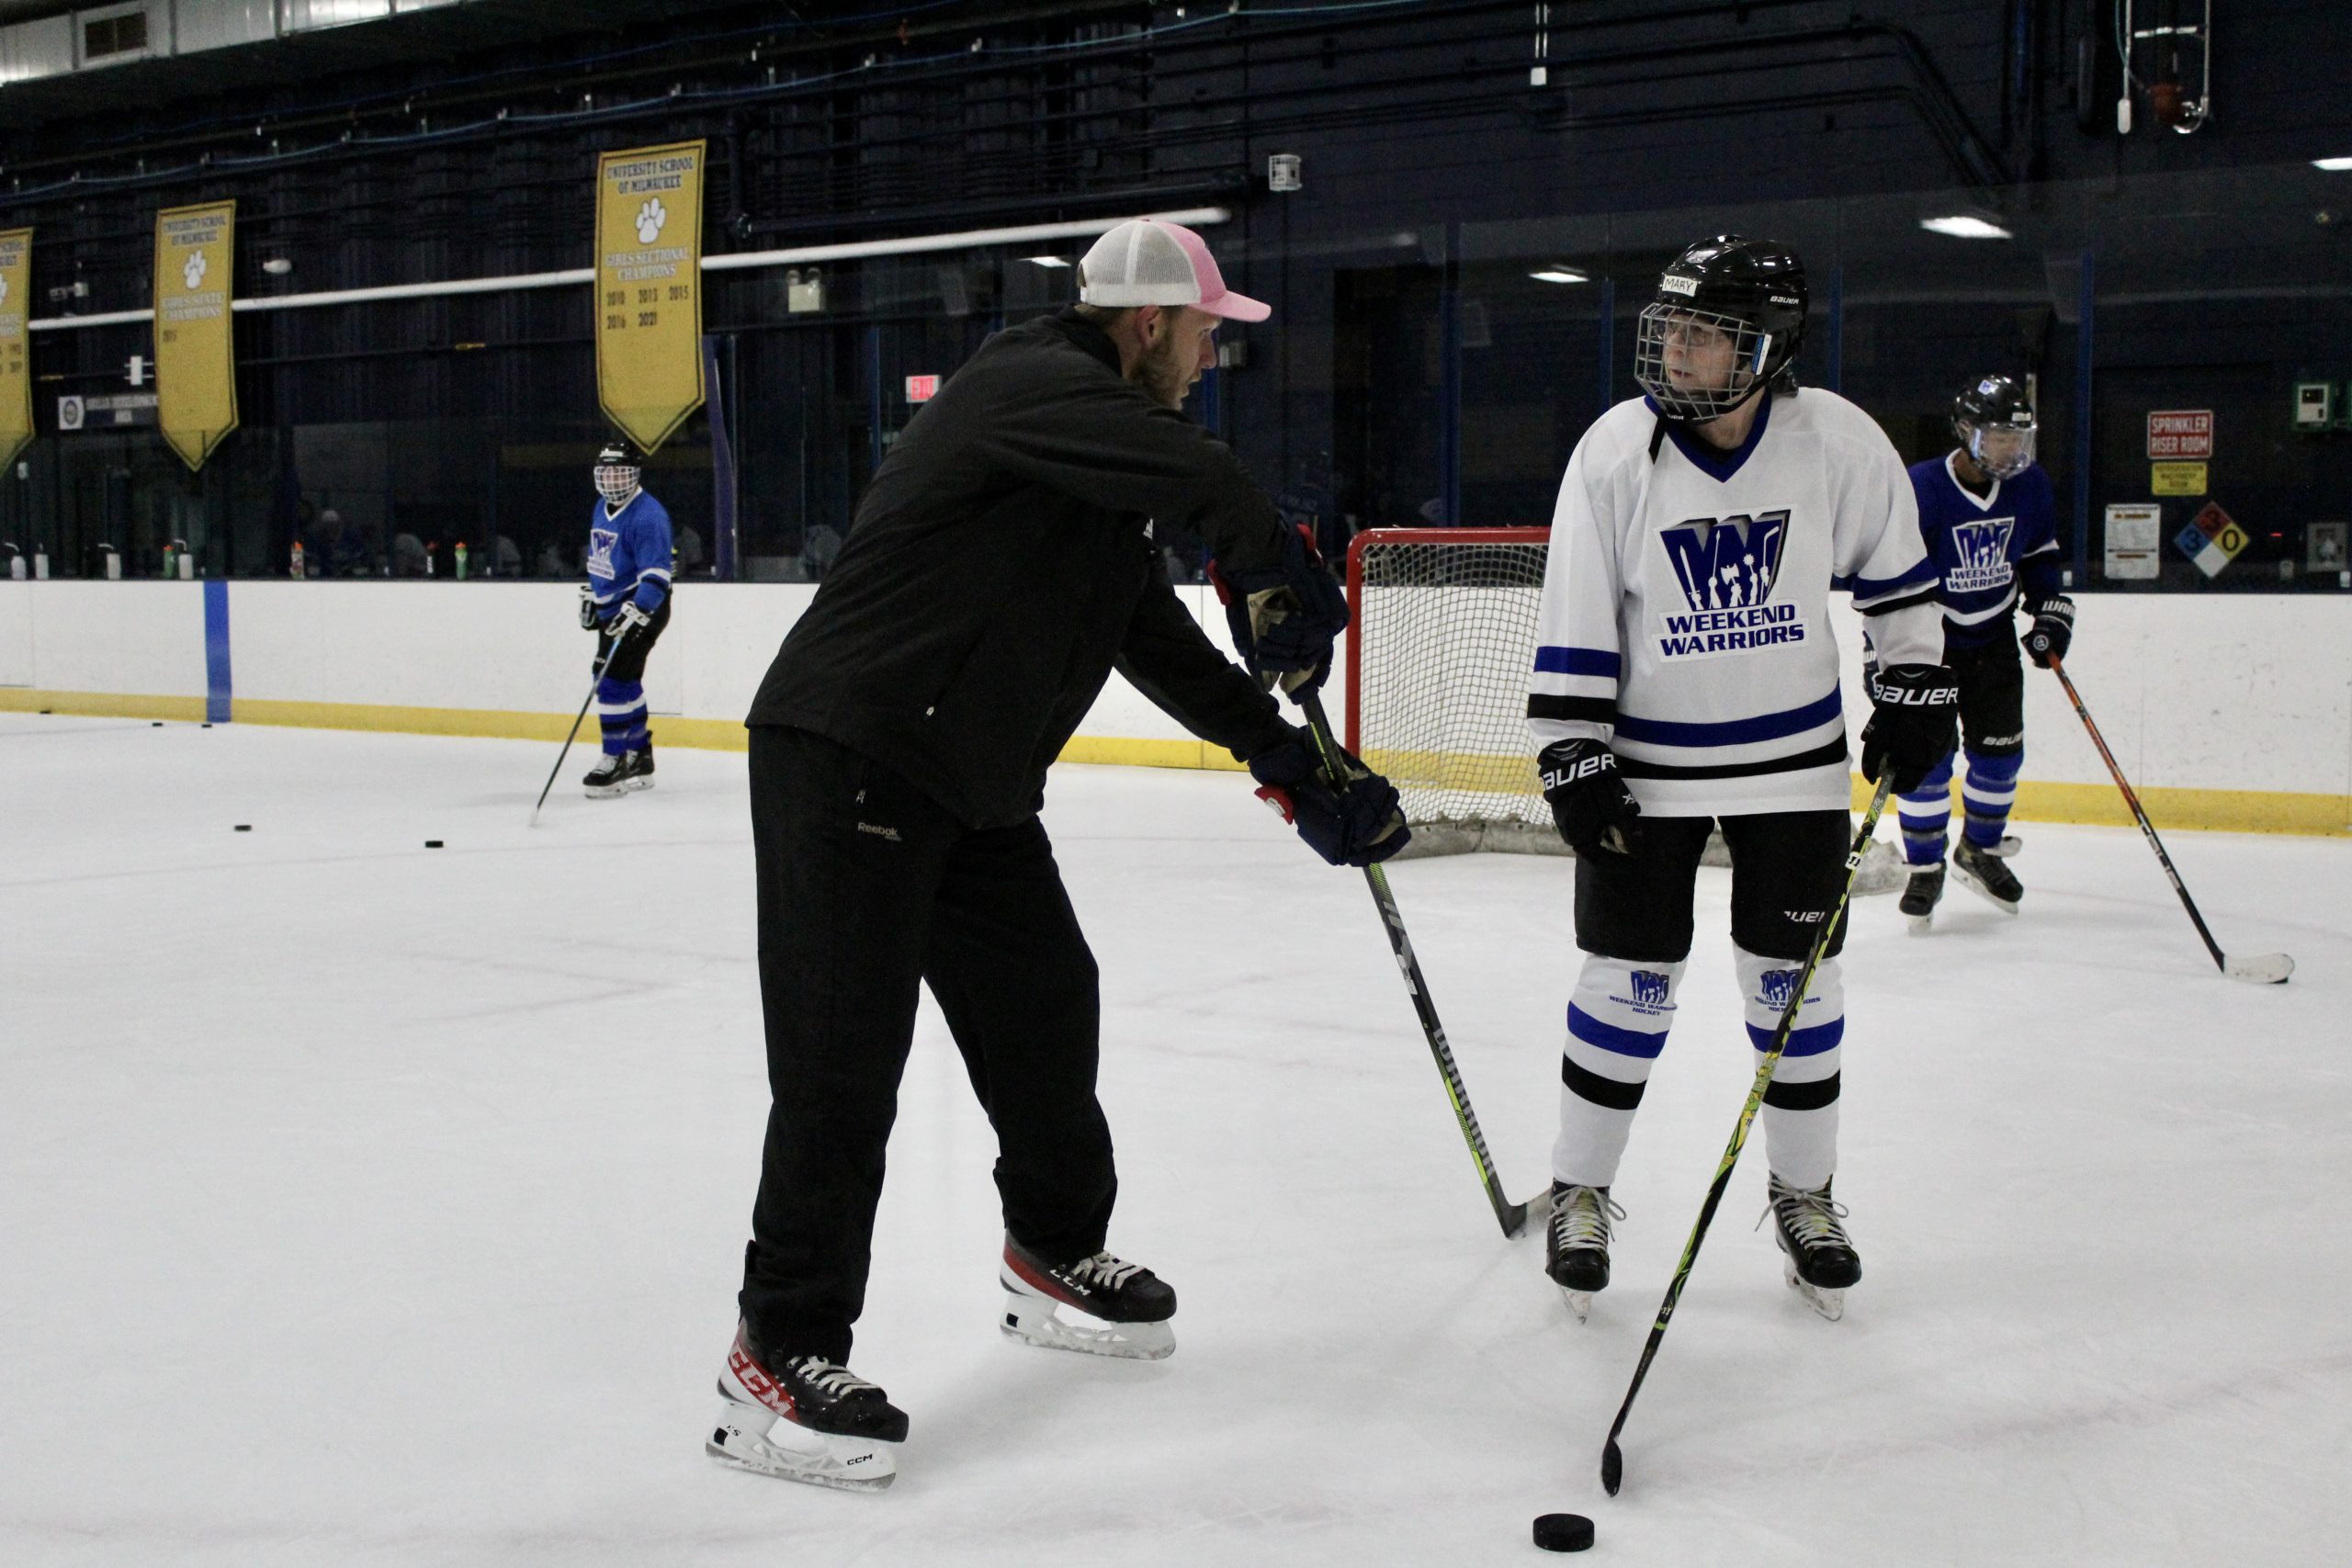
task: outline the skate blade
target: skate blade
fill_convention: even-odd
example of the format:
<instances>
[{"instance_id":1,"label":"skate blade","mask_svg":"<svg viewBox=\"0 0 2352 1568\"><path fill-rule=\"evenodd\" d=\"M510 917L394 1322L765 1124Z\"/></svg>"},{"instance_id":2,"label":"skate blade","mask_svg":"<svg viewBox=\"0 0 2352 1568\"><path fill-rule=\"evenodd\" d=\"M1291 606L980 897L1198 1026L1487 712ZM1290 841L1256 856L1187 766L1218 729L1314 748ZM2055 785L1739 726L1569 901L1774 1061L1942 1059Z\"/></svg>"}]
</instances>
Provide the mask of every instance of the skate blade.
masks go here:
<instances>
[{"instance_id":1,"label":"skate blade","mask_svg":"<svg viewBox=\"0 0 2352 1568\"><path fill-rule=\"evenodd\" d=\"M1593 1292L1577 1291L1561 1287L1561 1292L1568 1311L1580 1325L1589 1323L1593 1303Z\"/></svg>"},{"instance_id":2,"label":"skate blade","mask_svg":"<svg viewBox=\"0 0 2352 1568\"><path fill-rule=\"evenodd\" d=\"M1951 872L1951 878L2007 915L2015 916L2018 911L2018 904L1997 897L1984 883L1954 861Z\"/></svg>"},{"instance_id":3,"label":"skate blade","mask_svg":"<svg viewBox=\"0 0 2352 1568\"><path fill-rule=\"evenodd\" d=\"M1913 915L1905 917L1910 933L1916 935L1928 934L1932 931L1933 918L1932 914L1927 915Z\"/></svg>"},{"instance_id":4,"label":"skate blade","mask_svg":"<svg viewBox=\"0 0 2352 1568\"><path fill-rule=\"evenodd\" d=\"M1000 1327L1005 1337L1039 1347L1117 1359L1157 1360L1171 1356L1175 1347L1172 1329L1167 1322L1116 1324L1088 1317L1082 1324L1063 1319L1051 1300L1009 1292Z\"/></svg>"},{"instance_id":5,"label":"skate blade","mask_svg":"<svg viewBox=\"0 0 2352 1568\"><path fill-rule=\"evenodd\" d=\"M1793 1262L1784 1258L1784 1277L1788 1284L1822 1317L1832 1322L1841 1321L1844 1312L1845 1289L1841 1288L1827 1288L1815 1286L1803 1280L1796 1270Z\"/></svg>"},{"instance_id":6,"label":"skate blade","mask_svg":"<svg viewBox=\"0 0 2352 1568\"><path fill-rule=\"evenodd\" d=\"M897 1479L893 1445L810 1432L761 1409L725 1400L715 1427L704 1443L707 1455L723 1465L763 1475L841 1490L872 1493L887 1489ZM789 1429L790 1444L775 1442L773 1435L777 1427Z\"/></svg>"}]
</instances>

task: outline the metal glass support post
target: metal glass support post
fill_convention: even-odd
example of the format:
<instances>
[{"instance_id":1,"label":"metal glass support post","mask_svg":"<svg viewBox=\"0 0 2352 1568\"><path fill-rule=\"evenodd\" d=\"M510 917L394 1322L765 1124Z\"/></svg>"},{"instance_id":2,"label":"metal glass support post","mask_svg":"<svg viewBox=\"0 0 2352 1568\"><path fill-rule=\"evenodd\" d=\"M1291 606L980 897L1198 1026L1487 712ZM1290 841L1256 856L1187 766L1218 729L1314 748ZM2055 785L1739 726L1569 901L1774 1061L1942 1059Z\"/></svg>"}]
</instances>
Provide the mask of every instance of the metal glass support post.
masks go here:
<instances>
[{"instance_id":1,"label":"metal glass support post","mask_svg":"<svg viewBox=\"0 0 2352 1568\"><path fill-rule=\"evenodd\" d=\"M2086 247L2079 261L2075 400L2075 440L2073 587L2079 591L2088 586L2088 540L2091 497L2091 469L2094 437L2093 403L2095 252Z\"/></svg>"},{"instance_id":2,"label":"metal glass support post","mask_svg":"<svg viewBox=\"0 0 2352 1568\"><path fill-rule=\"evenodd\" d=\"M717 581L733 581L737 566L737 474L729 426L729 407L718 336L707 333L702 341L707 413L710 432L713 486L712 566Z\"/></svg>"},{"instance_id":3,"label":"metal glass support post","mask_svg":"<svg viewBox=\"0 0 2352 1568\"><path fill-rule=\"evenodd\" d=\"M1828 390L1842 394L1842 295L1843 269L1841 262L1829 268L1827 295L1827 360L1825 380Z\"/></svg>"},{"instance_id":4,"label":"metal glass support post","mask_svg":"<svg viewBox=\"0 0 2352 1568\"><path fill-rule=\"evenodd\" d=\"M1461 523L1461 379L1460 266L1461 224L1451 219L1446 225L1446 252L1440 297L1440 325L1439 495L1442 524L1449 527Z\"/></svg>"}]
</instances>

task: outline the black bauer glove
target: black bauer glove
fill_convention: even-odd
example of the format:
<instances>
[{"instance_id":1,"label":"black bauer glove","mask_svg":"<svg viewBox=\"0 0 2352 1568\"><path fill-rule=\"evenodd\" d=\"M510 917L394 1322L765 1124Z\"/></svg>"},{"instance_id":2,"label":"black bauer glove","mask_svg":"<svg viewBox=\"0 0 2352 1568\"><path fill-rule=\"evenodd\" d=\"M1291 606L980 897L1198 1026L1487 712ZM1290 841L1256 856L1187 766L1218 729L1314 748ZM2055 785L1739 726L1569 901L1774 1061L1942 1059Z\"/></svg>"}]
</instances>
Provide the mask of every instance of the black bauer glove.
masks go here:
<instances>
[{"instance_id":1,"label":"black bauer glove","mask_svg":"<svg viewBox=\"0 0 2352 1568\"><path fill-rule=\"evenodd\" d=\"M1914 793L1924 778L1956 744L1959 693L1954 672L1945 665L1908 664L1880 671L1872 677L1873 715L1863 730L1861 768L1865 778L1875 784L1883 769L1891 769L1895 794Z\"/></svg>"},{"instance_id":2,"label":"black bauer glove","mask_svg":"<svg viewBox=\"0 0 2352 1568\"><path fill-rule=\"evenodd\" d=\"M2032 609L2033 620L2022 640L2025 650L2035 667L2051 669L2053 661L2063 661L2070 649L2075 606L2071 599L2064 595L2053 595Z\"/></svg>"},{"instance_id":3,"label":"black bauer glove","mask_svg":"<svg viewBox=\"0 0 2352 1568\"><path fill-rule=\"evenodd\" d=\"M1349 612L1341 588L1323 567L1306 526L1285 531L1282 560L1274 566L1249 570L1225 570L1213 559L1208 572L1225 607L1235 647L1249 672L1268 687L1278 682L1299 702L1318 688L1329 674L1334 639L1349 625Z\"/></svg>"},{"instance_id":4,"label":"black bauer glove","mask_svg":"<svg viewBox=\"0 0 2352 1568\"><path fill-rule=\"evenodd\" d=\"M1368 866L1393 856L1411 840L1396 788L1343 749L1344 789L1333 789L1309 734L1295 729L1290 739L1249 758L1248 770L1261 785L1256 795L1277 810L1316 852L1333 865Z\"/></svg>"},{"instance_id":5,"label":"black bauer glove","mask_svg":"<svg viewBox=\"0 0 2352 1568\"><path fill-rule=\"evenodd\" d=\"M1541 784L1561 837L1581 857L1606 852L1631 856L1640 846L1639 805L1619 774L1615 755L1604 743L1589 738L1555 742L1542 750L1538 761Z\"/></svg>"}]
</instances>

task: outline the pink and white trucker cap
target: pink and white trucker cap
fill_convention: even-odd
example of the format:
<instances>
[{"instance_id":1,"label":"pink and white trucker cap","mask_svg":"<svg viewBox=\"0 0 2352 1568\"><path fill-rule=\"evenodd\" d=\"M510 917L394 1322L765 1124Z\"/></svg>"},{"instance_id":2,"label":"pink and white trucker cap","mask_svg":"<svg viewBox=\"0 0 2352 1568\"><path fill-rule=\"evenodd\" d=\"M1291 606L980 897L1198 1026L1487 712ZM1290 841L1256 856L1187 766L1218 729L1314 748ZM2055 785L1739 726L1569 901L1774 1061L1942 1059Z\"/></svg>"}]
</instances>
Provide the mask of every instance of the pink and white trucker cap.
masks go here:
<instances>
[{"instance_id":1,"label":"pink and white trucker cap","mask_svg":"<svg viewBox=\"0 0 2352 1568\"><path fill-rule=\"evenodd\" d=\"M1269 304L1227 290L1216 265L1201 237L1191 229L1152 219L1139 219L1124 221L1101 235L1080 263L1080 298L1082 302L1114 309L1146 305L1190 306L1215 316L1249 322L1262 321L1272 314Z\"/></svg>"}]
</instances>

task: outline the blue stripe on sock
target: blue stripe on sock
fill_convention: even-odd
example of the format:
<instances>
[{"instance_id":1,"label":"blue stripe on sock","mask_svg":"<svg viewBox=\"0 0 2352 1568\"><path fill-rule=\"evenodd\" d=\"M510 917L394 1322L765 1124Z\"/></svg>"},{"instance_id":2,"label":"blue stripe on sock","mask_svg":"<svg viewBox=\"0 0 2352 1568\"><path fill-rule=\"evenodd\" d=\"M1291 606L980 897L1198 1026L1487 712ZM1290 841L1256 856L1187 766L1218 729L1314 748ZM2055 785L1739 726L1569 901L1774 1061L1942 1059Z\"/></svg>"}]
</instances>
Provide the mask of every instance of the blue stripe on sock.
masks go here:
<instances>
[{"instance_id":1,"label":"blue stripe on sock","mask_svg":"<svg viewBox=\"0 0 2352 1568\"><path fill-rule=\"evenodd\" d=\"M1826 1023L1792 1031L1783 1054L1784 1059L1815 1055L1837 1047L1842 1040L1843 1017ZM1755 1048L1759 1051L1769 1051L1776 1030L1747 1024L1747 1030Z\"/></svg>"},{"instance_id":2,"label":"blue stripe on sock","mask_svg":"<svg viewBox=\"0 0 2352 1568\"><path fill-rule=\"evenodd\" d=\"M1666 1031L1651 1033L1623 1028L1600 1021L1572 1003L1567 1010L1567 1030L1571 1036L1587 1043L1616 1054L1653 1060L1660 1054L1667 1037Z\"/></svg>"}]
</instances>

